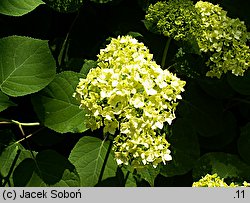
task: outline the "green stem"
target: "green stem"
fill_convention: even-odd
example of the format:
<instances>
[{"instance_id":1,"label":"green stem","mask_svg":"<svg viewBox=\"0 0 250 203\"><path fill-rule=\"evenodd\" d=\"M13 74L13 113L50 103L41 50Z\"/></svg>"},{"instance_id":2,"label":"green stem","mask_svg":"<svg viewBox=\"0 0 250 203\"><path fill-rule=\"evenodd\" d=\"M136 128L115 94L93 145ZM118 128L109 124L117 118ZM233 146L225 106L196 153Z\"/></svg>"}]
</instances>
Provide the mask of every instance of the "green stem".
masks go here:
<instances>
[{"instance_id":1,"label":"green stem","mask_svg":"<svg viewBox=\"0 0 250 203\"><path fill-rule=\"evenodd\" d=\"M19 126L37 126L41 124L37 122L33 123L22 123L18 121L12 120L10 121L1 121L0 124L17 124Z\"/></svg>"},{"instance_id":2,"label":"green stem","mask_svg":"<svg viewBox=\"0 0 250 203\"><path fill-rule=\"evenodd\" d=\"M169 47L170 46L171 38L169 37L166 43L163 54L161 63L161 67L164 68L166 61L166 59Z\"/></svg>"},{"instance_id":3,"label":"green stem","mask_svg":"<svg viewBox=\"0 0 250 203\"><path fill-rule=\"evenodd\" d=\"M17 144L31 137L32 136L34 135L32 134L29 135L15 142L15 144Z\"/></svg>"},{"instance_id":4,"label":"green stem","mask_svg":"<svg viewBox=\"0 0 250 203\"><path fill-rule=\"evenodd\" d=\"M15 142L14 144L17 144L31 137L43 129L44 129L44 127L39 129L33 133L26 136L24 134L25 137Z\"/></svg>"},{"instance_id":5,"label":"green stem","mask_svg":"<svg viewBox=\"0 0 250 203\"><path fill-rule=\"evenodd\" d=\"M37 122L33 123L22 123L18 121L12 120L11 121L12 123L23 126L37 126L41 124Z\"/></svg>"},{"instance_id":6,"label":"green stem","mask_svg":"<svg viewBox=\"0 0 250 203\"><path fill-rule=\"evenodd\" d=\"M18 125L19 128L23 136L25 136L25 134L23 130L22 126L37 126L41 124L37 122L33 123L22 123L18 121L12 120L10 121L4 121L0 122L0 124L14 124Z\"/></svg>"},{"instance_id":7,"label":"green stem","mask_svg":"<svg viewBox=\"0 0 250 203\"><path fill-rule=\"evenodd\" d=\"M69 46L68 42L70 33L72 30L80 14L80 12L78 12L72 23L66 36L60 51L58 58L58 64L60 68L65 61L66 63L66 59Z\"/></svg>"}]
</instances>

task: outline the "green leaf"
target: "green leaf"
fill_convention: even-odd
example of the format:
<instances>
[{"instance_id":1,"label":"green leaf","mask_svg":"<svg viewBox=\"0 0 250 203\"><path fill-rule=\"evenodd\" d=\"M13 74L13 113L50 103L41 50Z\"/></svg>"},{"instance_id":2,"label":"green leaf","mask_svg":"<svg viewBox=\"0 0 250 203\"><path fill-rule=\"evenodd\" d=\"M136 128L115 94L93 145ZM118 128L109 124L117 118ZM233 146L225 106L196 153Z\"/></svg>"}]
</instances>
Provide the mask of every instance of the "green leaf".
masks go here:
<instances>
[{"instance_id":1,"label":"green leaf","mask_svg":"<svg viewBox=\"0 0 250 203\"><path fill-rule=\"evenodd\" d=\"M129 174L128 178L125 184L125 187L136 187L137 186L136 181L133 175L134 174Z\"/></svg>"},{"instance_id":2,"label":"green leaf","mask_svg":"<svg viewBox=\"0 0 250 203\"><path fill-rule=\"evenodd\" d=\"M211 97L206 94L195 84L192 84L186 88L185 94L183 97L182 103L178 106L178 110L182 117L190 121L190 123L198 133L200 135L206 137L210 137L216 135L218 131L222 131L224 126L223 125L223 109L222 102Z\"/></svg>"},{"instance_id":3,"label":"green leaf","mask_svg":"<svg viewBox=\"0 0 250 203\"><path fill-rule=\"evenodd\" d=\"M24 159L28 158L32 158L32 155L30 151L26 150L19 144L13 144L4 149L0 156L0 161L1 165L0 170L0 174L4 177L6 177L8 174L11 168L11 166L18 152L18 150L21 150L21 153L20 153L16 162L13 169L15 170L15 169ZM13 174L10 175L9 181L12 186L13 183ZM34 154L36 153L34 152L33 152Z\"/></svg>"},{"instance_id":4,"label":"green leaf","mask_svg":"<svg viewBox=\"0 0 250 203\"><path fill-rule=\"evenodd\" d=\"M79 186L80 180L74 166L64 157L56 152L52 150L44 150L46 151L39 152L36 157L37 167L36 172L40 177L47 185L60 186Z\"/></svg>"},{"instance_id":5,"label":"green leaf","mask_svg":"<svg viewBox=\"0 0 250 203\"><path fill-rule=\"evenodd\" d=\"M233 142L238 133L237 121L233 114L230 112L228 111L223 114L223 126L220 131L218 130L217 134L211 137L200 137L200 146L205 149L220 150L224 149L226 147Z\"/></svg>"},{"instance_id":6,"label":"green leaf","mask_svg":"<svg viewBox=\"0 0 250 203\"><path fill-rule=\"evenodd\" d=\"M72 96L75 91L77 85L82 75L74 72L69 71L65 71L57 75L53 81L45 88L40 92L32 97L32 101L34 109L38 116L45 126L57 132L62 133L72 132L73 133L83 132L87 130L85 123L85 111L79 108L79 102Z\"/></svg>"},{"instance_id":7,"label":"green leaf","mask_svg":"<svg viewBox=\"0 0 250 203\"><path fill-rule=\"evenodd\" d=\"M105 180L99 181L98 182L95 186L96 187L124 187L126 185L126 181L124 176L125 176L122 169L123 168L117 167L116 176L114 177L106 178Z\"/></svg>"},{"instance_id":8,"label":"green leaf","mask_svg":"<svg viewBox=\"0 0 250 203\"><path fill-rule=\"evenodd\" d=\"M14 144L4 149L4 150L0 156L0 164L1 162L0 172L3 176L7 176L7 175L16 155L18 150L21 150L21 154L20 154L16 163L16 166L23 160L27 158L31 158L31 155L29 151L24 149L20 144Z\"/></svg>"},{"instance_id":9,"label":"green leaf","mask_svg":"<svg viewBox=\"0 0 250 203\"><path fill-rule=\"evenodd\" d=\"M228 82L234 90L241 94L246 95L250 95L250 70L247 70L244 74L244 76L236 76L232 74L228 74L227 76Z\"/></svg>"},{"instance_id":10,"label":"green leaf","mask_svg":"<svg viewBox=\"0 0 250 203\"><path fill-rule=\"evenodd\" d=\"M0 91L0 112L6 109L11 106L15 106L15 104L9 100L9 97Z\"/></svg>"},{"instance_id":11,"label":"green leaf","mask_svg":"<svg viewBox=\"0 0 250 203\"><path fill-rule=\"evenodd\" d=\"M28 13L32 11L37 7L42 4L45 4L40 0L1 0L0 7L0 13L3 14L13 16L21 16Z\"/></svg>"},{"instance_id":12,"label":"green leaf","mask_svg":"<svg viewBox=\"0 0 250 203\"><path fill-rule=\"evenodd\" d=\"M7 176L8 173L12 163L17 153L18 149L18 147L14 145L11 146L5 149L2 153L0 157L0 161L1 165L0 172L4 177Z\"/></svg>"},{"instance_id":13,"label":"green leaf","mask_svg":"<svg viewBox=\"0 0 250 203\"><path fill-rule=\"evenodd\" d=\"M154 168L152 167L154 166L149 165L149 166L142 168L137 169L137 174L141 176L139 177L147 181L150 185L152 187L154 186L154 182L156 177L160 172L160 167Z\"/></svg>"},{"instance_id":14,"label":"green leaf","mask_svg":"<svg viewBox=\"0 0 250 203\"><path fill-rule=\"evenodd\" d=\"M16 187L20 186L25 187L23 186L35 187L39 186L68 187L76 187L80 186L80 180L74 166L64 157L56 152L52 150L46 150L38 153L35 159L26 159L17 166L14 172L13 177L14 182Z\"/></svg>"},{"instance_id":15,"label":"green leaf","mask_svg":"<svg viewBox=\"0 0 250 203\"><path fill-rule=\"evenodd\" d=\"M48 185L39 177L40 176L36 174L38 173L33 172L33 173L29 181L26 185L26 187L48 187Z\"/></svg>"},{"instance_id":16,"label":"green leaf","mask_svg":"<svg viewBox=\"0 0 250 203\"><path fill-rule=\"evenodd\" d=\"M55 62L50 52L47 41L43 40L34 39L26 37L12 36L0 39L0 88L2 92L10 96L21 96L33 93L38 91L42 89L50 83L53 79L56 73L56 69Z\"/></svg>"},{"instance_id":17,"label":"green leaf","mask_svg":"<svg viewBox=\"0 0 250 203\"><path fill-rule=\"evenodd\" d=\"M166 177L172 177L172 176L185 174L193 168L195 163L200 156L199 144L198 139L196 133L188 121L189 120L183 119L177 119L173 126L172 134L171 135L168 139L168 140L171 145L170 144L170 149L172 153L172 161L169 162L161 167L161 171L160 173Z\"/></svg>"},{"instance_id":18,"label":"green leaf","mask_svg":"<svg viewBox=\"0 0 250 203\"><path fill-rule=\"evenodd\" d=\"M122 172L124 177L125 187L136 187L137 185L136 180L132 172L126 168L125 167L121 167L121 169L120 169ZM134 170L133 168L132 171Z\"/></svg>"},{"instance_id":19,"label":"green leaf","mask_svg":"<svg viewBox=\"0 0 250 203\"><path fill-rule=\"evenodd\" d=\"M109 142L104 142L97 138L85 136L86 137L81 138L71 152L69 159L76 168L81 180L81 186L95 186L98 182L107 152L109 146ZM109 153L106 165L104 171L102 180L106 179L110 177L114 177L116 174L117 165L112 154L113 153Z\"/></svg>"},{"instance_id":20,"label":"green leaf","mask_svg":"<svg viewBox=\"0 0 250 203\"><path fill-rule=\"evenodd\" d=\"M131 31L126 34L129 35L133 37L133 38L142 37L144 36L138 32L133 32Z\"/></svg>"},{"instance_id":21,"label":"green leaf","mask_svg":"<svg viewBox=\"0 0 250 203\"><path fill-rule=\"evenodd\" d=\"M34 160L30 158L26 158L28 159L24 159L15 169L13 173L13 182L15 187L25 187L31 178L36 167L36 164Z\"/></svg>"},{"instance_id":22,"label":"green leaf","mask_svg":"<svg viewBox=\"0 0 250 203\"><path fill-rule=\"evenodd\" d=\"M82 0L43 0L48 6L59 12L67 12L65 13L75 12L80 9L80 8L83 4L86 1Z\"/></svg>"},{"instance_id":23,"label":"green leaf","mask_svg":"<svg viewBox=\"0 0 250 203\"><path fill-rule=\"evenodd\" d=\"M71 172L67 170L66 170L63 175L62 179L60 181L53 185L46 184L39 176L36 172L33 172L32 176L29 181L26 185L26 187L79 187L80 183L79 177L77 176L77 172L75 175Z\"/></svg>"},{"instance_id":24,"label":"green leaf","mask_svg":"<svg viewBox=\"0 0 250 203\"><path fill-rule=\"evenodd\" d=\"M249 180L250 174L250 166L247 165L241 161L237 155L234 155L221 152L211 152L213 153L208 153L202 156L196 164L193 170L193 177L194 181L198 181L201 177L203 177L207 174L213 174L217 173L219 177L223 178L228 179L231 181L239 181L241 182L245 180Z\"/></svg>"},{"instance_id":25,"label":"green leaf","mask_svg":"<svg viewBox=\"0 0 250 203\"><path fill-rule=\"evenodd\" d=\"M125 187L136 187L137 185L136 181L133 175L133 174L130 173L128 176L127 180L125 184Z\"/></svg>"},{"instance_id":26,"label":"green leaf","mask_svg":"<svg viewBox=\"0 0 250 203\"><path fill-rule=\"evenodd\" d=\"M145 27L146 27L147 30L151 31L151 32L156 34L160 34L160 32L156 25L155 24L151 22L146 20L142 20L142 22L143 22Z\"/></svg>"},{"instance_id":27,"label":"green leaf","mask_svg":"<svg viewBox=\"0 0 250 203\"><path fill-rule=\"evenodd\" d=\"M73 171L68 169L65 170L63 174L62 179L60 181L53 185L49 185L55 187L79 187L80 185L80 178L77 172L74 167L74 170Z\"/></svg>"},{"instance_id":28,"label":"green leaf","mask_svg":"<svg viewBox=\"0 0 250 203\"><path fill-rule=\"evenodd\" d=\"M250 155L249 157L250 153L250 123L249 123L241 129L241 133L239 138L238 141L238 150L240 155L243 159L244 161L250 165Z\"/></svg>"},{"instance_id":29,"label":"green leaf","mask_svg":"<svg viewBox=\"0 0 250 203\"><path fill-rule=\"evenodd\" d=\"M80 71L80 73L84 75L86 77L88 73L90 70L90 69L98 67L97 66L97 62L92 60L85 60L85 62L82 67Z\"/></svg>"},{"instance_id":30,"label":"green leaf","mask_svg":"<svg viewBox=\"0 0 250 203\"><path fill-rule=\"evenodd\" d=\"M213 97L223 99L232 97L235 92L234 91L228 83L226 78L224 77L218 80L217 78L211 78L205 77L207 78L200 79L198 82L202 89L209 95Z\"/></svg>"}]
</instances>

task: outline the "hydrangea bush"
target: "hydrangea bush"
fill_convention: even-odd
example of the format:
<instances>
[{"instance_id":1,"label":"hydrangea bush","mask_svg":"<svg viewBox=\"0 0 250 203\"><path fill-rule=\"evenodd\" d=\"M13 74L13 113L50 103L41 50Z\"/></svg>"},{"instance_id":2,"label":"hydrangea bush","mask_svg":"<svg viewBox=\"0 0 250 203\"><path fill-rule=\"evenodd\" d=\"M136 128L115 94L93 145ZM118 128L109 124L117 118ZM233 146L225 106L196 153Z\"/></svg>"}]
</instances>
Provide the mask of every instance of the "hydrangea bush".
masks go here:
<instances>
[{"instance_id":1,"label":"hydrangea bush","mask_svg":"<svg viewBox=\"0 0 250 203\"><path fill-rule=\"evenodd\" d=\"M114 37L106 48L101 50L97 62L97 68L91 69L85 80L81 78L77 87L75 97L80 98L81 102L81 107L88 109L89 115L87 126L94 130L104 126L103 131L104 134L109 133L113 135L118 135L114 139L114 145L115 157L119 165L122 164L136 166L151 164L155 167L161 162L169 161L172 159L165 133L161 134L160 131L166 121L170 126L175 116L175 110L184 88L185 82L181 80L167 70L162 70L160 66L153 60L153 55L149 53L148 48L130 36L123 36L116 39Z\"/></svg>"}]
</instances>

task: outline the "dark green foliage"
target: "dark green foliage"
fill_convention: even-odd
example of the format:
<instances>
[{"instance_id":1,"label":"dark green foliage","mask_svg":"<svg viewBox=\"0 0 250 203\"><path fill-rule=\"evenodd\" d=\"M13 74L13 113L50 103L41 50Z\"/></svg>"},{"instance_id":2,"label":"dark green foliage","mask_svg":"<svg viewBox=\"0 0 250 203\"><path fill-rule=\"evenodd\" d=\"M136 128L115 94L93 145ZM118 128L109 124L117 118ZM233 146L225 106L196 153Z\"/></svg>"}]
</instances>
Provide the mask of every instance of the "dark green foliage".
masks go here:
<instances>
[{"instance_id":1,"label":"dark green foliage","mask_svg":"<svg viewBox=\"0 0 250 203\"><path fill-rule=\"evenodd\" d=\"M169 136L169 141L171 144L171 150L173 153L173 157L175 157L172 161L165 166L162 166L161 169L160 173L165 176L168 177L172 177L178 175L182 175L188 172L192 169L194 164L199 157L200 156L200 152L198 139L196 131L194 129L191 124L191 121L184 119L177 119L174 124L172 132L170 138Z\"/></svg>"},{"instance_id":2,"label":"dark green foliage","mask_svg":"<svg viewBox=\"0 0 250 203\"><path fill-rule=\"evenodd\" d=\"M245 180L249 180L250 170L249 172L250 167L248 165L241 161L237 155L235 155L219 152L211 152L213 153L208 153L201 157L197 163L193 170L193 177L195 181L199 180L201 176L202 177L203 177L207 174L212 174L217 173L219 177L224 178L231 181L241 182Z\"/></svg>"},{"instance_id":3,"label":"dark green foliage","mask_svg":"<svg viewBox=\"0 0 250 203\"><path fill-rule=\"evenodd\" d=\"M249 158L250 149L249 144L250 146L250 123L249 123L241 129L241 133L239 138L238 141L238 149L239 153L244 161L249 164L250 164L250 156Z\"/></svg>"},{"instance_id":4,"label":"dark green foliage","mask_svg":"<svg viewBox=\"0 0 250 203\"><path fill-rule=\"evenodd\" d=\"M51 150L46 150L41 152L36 155L35 159L28 158L23 160L16 168L13 174L13 178L14 186L20 186L24 187L25 186L61 186L65 187L68 186L80 186L80 180L78 174L73 166L67 159L56 152Z\"/></svg>"}]
</instances>

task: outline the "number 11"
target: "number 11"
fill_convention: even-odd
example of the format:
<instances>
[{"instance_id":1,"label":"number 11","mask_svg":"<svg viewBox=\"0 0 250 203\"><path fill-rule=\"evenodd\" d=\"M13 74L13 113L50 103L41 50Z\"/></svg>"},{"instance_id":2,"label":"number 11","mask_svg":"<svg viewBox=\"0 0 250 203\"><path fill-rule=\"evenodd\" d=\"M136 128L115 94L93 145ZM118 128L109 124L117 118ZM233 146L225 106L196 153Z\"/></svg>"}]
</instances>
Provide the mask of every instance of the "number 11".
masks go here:
<instances>
[{"instance_id":1,"label":"number 11","mask_svg":"<svg viewBox=\"0 0 250 203\"><path fill-rule=\"evenodd\" d=\"M236 192L238 200L239 198L243 198L244 200L245 196L244 190L240 191L241 190L237 190Z\"/></svg>"}]
</instances>

